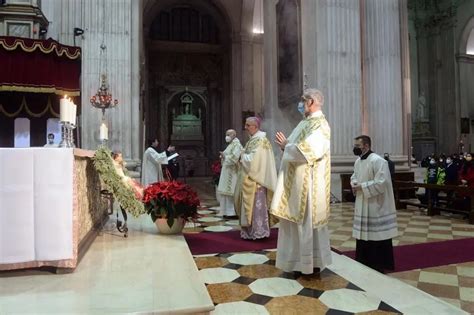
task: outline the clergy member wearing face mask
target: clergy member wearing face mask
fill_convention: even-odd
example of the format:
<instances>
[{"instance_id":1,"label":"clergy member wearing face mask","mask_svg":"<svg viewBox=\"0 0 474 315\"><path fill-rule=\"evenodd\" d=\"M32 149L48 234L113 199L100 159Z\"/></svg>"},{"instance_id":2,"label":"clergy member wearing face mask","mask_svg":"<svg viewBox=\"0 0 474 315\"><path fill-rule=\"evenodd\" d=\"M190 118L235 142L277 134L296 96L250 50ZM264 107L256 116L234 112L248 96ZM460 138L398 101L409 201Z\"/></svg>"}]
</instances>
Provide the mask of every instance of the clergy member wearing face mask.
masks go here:
<instances>
[{"instance_id":1,"label":"clergy member wearing face mask","mask_svg":"<svg viewBox=\"0 0 474 315\"><path fill-rule=\"evenodd\" d=\"M242 146L239 140L236 136L236 130L230 129L226 131L225 140L228 145L224 151L220 153L221 163L222 167L219 181L217 191L220 196L219 200L220 202L220 211L219 215L221 215L225 218L231 218L236 216L234 205L234 194L237 180L239 159L242 151Z\"/></svg>"},{"instance_id":2,"label":"clergy member wearing face mask","mask_svg":"<svg viewBox=\"0 0 474 315\"><path fill-rule=\"evenodd\" d=\"M323 94L318 89L306 89L303 93L301 102L297 105L297 109L304 117L287 138L281 131L276 133L276 142L283 152L276 190L271 207L271 212L280 219L280 223L277 246L276 267L288 272L294 272L296 277L300 274L311 274L319 272L332 262L330 247L328 226L329 215L331 161L330 148L330 127L322 111L324 100Z\"/></svg>"},{"instance_id":3,"label":"clergy member wearing face mask","mask_svg":"<svg viewBox=\"0 0 474 315\"><path fill-rule=\"evenodd\" d=\"M266 135L266 133L260 130L261 120L256 117L248 117L245 122L245 128L250 138L247 142L240 158L240 163L239 176L235 194L235 209L240 219L241 231L241 238L252 240L266 238L270 236L270 227L274 221L269 213L269 206L275 189L277 178L275 162L272 146Z\"/></svg>"},{"instance_id":4,"label":"clergy member wearing face mask","mask_svg":"<svg viewBox=\"0 0 474 315\"><path fill-rule=\"evenodd\" d=\"M356 240L356 260L365 265L383 273L387 270L394 270L394 260L392 243L392 239L398 235L396 211L391 178L388 163L381 157L371 151L371 138L365 135L362 135L354 139L354 145L353 152L358 158L355 163L354 168L354 172L351 178L351 185L356 197L353 228L353 236Z\"/></svg>"}]
</instances>

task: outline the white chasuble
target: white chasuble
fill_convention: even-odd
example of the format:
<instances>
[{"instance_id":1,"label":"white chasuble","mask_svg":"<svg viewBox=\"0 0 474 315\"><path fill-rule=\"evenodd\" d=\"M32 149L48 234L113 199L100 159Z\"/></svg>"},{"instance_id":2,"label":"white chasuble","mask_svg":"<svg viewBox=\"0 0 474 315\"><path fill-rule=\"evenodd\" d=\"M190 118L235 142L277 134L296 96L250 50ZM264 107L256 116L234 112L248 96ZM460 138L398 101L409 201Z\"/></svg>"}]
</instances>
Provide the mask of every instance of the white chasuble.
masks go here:
<instances>
[{"instance_id":1,"label":"white chasuble","mask_svg":"<svg viewBox=\"0 0 474 315\"><path fill-rule=\"evenodd\" d=\"M265 132L257 131L245 145L243 154L241 155L238 181L236 185L235 198L235 210L240 218L241 226L250 226L252 222L253 207L255 199L255 194L259 186L266 188L267 200L269 203L275 189L277 176L276 171L276 167L271 143L267 138Z\"/></svg>"},{"instance_id":2,"label":"white chasuble","mask_svg":"<svg viewBox=\"0 0 474 315\"><path fill-rule=\"evenodd\" d=\"M222 163L221 161L222 166L217 192L222 195L229 196L233 197L235 190L238 174L238 170L239 160L242 150L242 146L238 138L234 138L229 144L222 154L223 156Z\"/></svg>"},{"instance_id":3,"label":"white chasuble","mask_svg":"<svg viewBox=\"0 0 474 315\"><path fill-rule=\"evenodd\" d=\"M282 159L275 192L271 205L271 213L278 217L298 224L302 224L306 211L311 211L311 220L313 228L317 228L326 225L330 212L330 177L331 173L330 150L330 128L322 112L319 111L302 120L288 137L288 143L285 148Z\"/></svg>"}]
</instances>

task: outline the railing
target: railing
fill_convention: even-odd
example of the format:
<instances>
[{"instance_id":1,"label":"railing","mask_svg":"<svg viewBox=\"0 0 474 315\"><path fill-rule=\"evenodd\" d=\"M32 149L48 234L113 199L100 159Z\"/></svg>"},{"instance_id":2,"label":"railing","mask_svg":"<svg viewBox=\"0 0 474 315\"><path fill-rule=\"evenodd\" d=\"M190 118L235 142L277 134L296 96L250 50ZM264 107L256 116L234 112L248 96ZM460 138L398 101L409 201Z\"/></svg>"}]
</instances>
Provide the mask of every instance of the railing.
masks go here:
<instances>
[{"instance_id":1,"label":"railing","mask_svg":"<svg viewBox=\"0 0 474 315\"><path fill-rule=\"evenodd\" d=\"M425 208L427 208L427 214L431 216L439 214L441 211L445 211L467 215L470 224L474 224L474 189L466 186L444 185L428 184L410 181L394 181L393 190L394 188L395 201L398 209L402 208L406 208L406 205L410 205ZM435 204L431 195L435 191L437 192L442 191L447 193L448 197L448 201L454 201L459 196L465 197L470 203L468 209L460 209L451 207L449 202L444 206L440 206ZM417 203L406 200L400 200L400 193L404 191L413 191L419 188L425 188L426 193L425 197L426 203Z\"/></svg>"}]
</instances>

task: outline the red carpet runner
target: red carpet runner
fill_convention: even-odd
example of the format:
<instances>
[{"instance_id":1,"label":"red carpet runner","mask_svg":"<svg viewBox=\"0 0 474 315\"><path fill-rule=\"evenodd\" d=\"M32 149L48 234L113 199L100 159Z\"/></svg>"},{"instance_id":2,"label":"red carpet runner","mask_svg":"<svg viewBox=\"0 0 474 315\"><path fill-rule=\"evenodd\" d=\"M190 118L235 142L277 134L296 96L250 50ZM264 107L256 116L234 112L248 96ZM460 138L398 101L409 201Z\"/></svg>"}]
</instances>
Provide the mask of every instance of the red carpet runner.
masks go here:
<instances>
[{"instance_id":1,"label":"red carpet runner","mask_svg":"<svg viewBox=\"0 0 474 315\"><path fill-rule=\"evenodd\" d=\"M426 268L466 262L470 261L474 261L474 238L467 238L465 239L451 240L419 244L398 246L394 247L394 251L396 268L395 272ZM278 229L271 229L271 236L267 239L253 241L240 239L240 231L188 233L183 234L193 255L198 255L218 253L227 253L247 251L256 251L276 248L277 244ZM355 258L355 252L351 251L341 253L352 258ZM340 253L338 250L334 251Z\"/></svg>"}]
</instances>

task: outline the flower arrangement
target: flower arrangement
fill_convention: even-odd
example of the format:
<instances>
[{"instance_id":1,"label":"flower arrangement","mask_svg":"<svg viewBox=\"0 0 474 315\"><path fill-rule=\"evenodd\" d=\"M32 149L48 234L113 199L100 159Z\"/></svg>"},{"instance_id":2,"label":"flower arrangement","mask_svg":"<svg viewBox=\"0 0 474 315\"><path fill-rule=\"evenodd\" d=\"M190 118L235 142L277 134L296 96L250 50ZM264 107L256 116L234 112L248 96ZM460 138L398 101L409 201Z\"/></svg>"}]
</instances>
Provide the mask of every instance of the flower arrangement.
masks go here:
<instances>
[{"instance_id":1,"label":"flower arrangement","mask_svg":"<svg viewBox=\"0 0 474 315\"><path fill-rule=\"evenodd\" d=\"M188 185L178 181L164 181L151 184L144 191L143 202L147 213L150 214L152 221L154 222L159 218L166 218L168 226L171 228L173 226L175 218L182 218L185 220L192 220L197 218L197 207L199 206L200 202L196 192Z\"/></svg>"},{"instance_id":2,"label":"flower arrangement","mask_svg":"<svg viewBox=\"0 0 474 315\"><path fill-rule=\"evenodd\" d=\"M220 177L222 167L221 162L220 160L217 160L213 162L211 166L211 170L213 175L213 179L214 185L218 185Z\"/></svg>"},{"instance_id":3,"label":"flower arrangement","mask_svg":"<svg viewBox=\"0 0 474 315\"><path fill-rule=\"evenodd\" d=\"M122 207L129 213L136 217L146 212L140 199L137 198L132 188L126 185L116 170L112 159L110 150L104 147L100 147L95 153L93 160L93 164L103 182L112 193Z\"/></svg>"}]
</instances>

